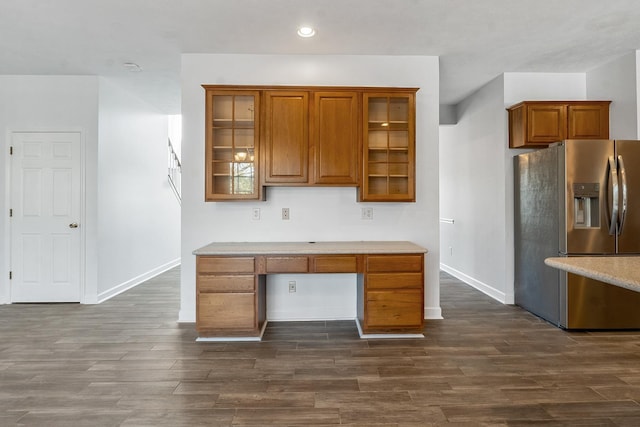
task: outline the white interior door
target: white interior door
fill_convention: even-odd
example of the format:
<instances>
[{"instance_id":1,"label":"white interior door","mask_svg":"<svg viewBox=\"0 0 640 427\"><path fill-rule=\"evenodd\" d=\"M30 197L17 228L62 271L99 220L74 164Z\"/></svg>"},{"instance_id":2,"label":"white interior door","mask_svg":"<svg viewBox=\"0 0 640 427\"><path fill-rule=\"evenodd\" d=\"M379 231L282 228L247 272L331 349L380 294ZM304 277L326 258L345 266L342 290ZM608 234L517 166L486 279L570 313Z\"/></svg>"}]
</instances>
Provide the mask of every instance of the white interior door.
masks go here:
<instances>
[{"instance_id":1,"label":"white interior door","mask_svg":"<svg viewBox=\"0 0 640 427\"><path fill-rule=\"evenodd\" d=\"M11 302L80 302L80 245L81 241L80 222L81 179L80 132L20 132L12 134L11 179L11 290L10 294Z\"/></svg>"}]
</instances>

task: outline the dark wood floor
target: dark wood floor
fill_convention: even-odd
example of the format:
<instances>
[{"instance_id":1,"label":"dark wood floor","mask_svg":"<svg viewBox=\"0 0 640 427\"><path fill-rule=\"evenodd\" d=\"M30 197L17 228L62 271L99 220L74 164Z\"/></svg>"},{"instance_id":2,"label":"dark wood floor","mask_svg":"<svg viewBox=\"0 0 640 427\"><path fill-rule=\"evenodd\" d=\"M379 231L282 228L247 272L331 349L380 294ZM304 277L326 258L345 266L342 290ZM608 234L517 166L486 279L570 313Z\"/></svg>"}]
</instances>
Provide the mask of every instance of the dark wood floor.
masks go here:
<instances>
[{"instance_id":1,"label":"dark wood floor","mask_svg":"<svg viewBox=\"0 0 640 427\"><path fill-rule=\"evenodd\" d=\"M360 340L353 321L270 323L262 343L196 343L193 325L176 324L179 301L179 272L178 268L97 306L61 304L0 306L0 425L85 426L194 426L198 425L279 426L437 426L532 426L640 426L640 332L569 333L556 328L517 307L502 305L444 274L441 281L442 304L445 320L427 321L424 339L390 340Z\"/></svg>"}]
</instances>

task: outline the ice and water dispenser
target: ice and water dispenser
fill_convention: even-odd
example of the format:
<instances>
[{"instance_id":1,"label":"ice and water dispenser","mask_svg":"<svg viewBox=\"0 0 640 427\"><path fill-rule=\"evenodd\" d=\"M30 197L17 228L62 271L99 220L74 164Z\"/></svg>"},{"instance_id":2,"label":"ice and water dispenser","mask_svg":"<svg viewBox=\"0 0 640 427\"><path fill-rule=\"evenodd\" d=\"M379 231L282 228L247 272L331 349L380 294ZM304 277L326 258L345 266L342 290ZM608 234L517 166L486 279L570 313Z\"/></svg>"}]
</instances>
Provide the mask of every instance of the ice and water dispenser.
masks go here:
<instances>
[{"instance_id":1,"label":"ice and water dispenser","mask_svg":"<svg viewBox=\"0 0 640 427\"><path fill-rule=\"evenodd\" d=\"M599 183L573 183L574 215L574 228L589 228L600 227L600 212L599 193L600 187Z\"/></svg>"}]
</instances>

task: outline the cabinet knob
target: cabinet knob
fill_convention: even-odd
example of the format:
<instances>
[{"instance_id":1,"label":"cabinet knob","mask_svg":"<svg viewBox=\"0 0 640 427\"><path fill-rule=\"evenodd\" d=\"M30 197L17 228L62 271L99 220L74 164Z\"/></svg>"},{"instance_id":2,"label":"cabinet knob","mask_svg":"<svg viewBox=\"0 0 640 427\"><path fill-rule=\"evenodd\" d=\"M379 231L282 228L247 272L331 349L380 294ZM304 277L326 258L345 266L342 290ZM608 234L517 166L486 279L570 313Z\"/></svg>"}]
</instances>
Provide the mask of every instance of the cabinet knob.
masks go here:
<instances>
[{"instance_id":1,"label":"cabinet knob","mask_svg":"<svg viewBox=\"0 0 640 427\"><path fill-rule=\"evenodd\" d=\"M78 223L74 223L76 222L69 224L69 228L78 228Z\"/></svg>"}]
</instances>

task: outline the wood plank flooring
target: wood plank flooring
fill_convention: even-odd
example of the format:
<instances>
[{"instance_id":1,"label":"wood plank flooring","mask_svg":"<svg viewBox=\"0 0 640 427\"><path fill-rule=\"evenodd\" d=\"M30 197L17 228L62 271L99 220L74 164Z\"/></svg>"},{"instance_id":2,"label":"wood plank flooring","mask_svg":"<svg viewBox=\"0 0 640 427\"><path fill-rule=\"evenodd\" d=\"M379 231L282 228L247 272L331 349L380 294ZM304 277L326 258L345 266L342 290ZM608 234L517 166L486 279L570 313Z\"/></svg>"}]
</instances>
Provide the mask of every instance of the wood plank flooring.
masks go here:
<instances>
[{"instance_id":1,"label":"wood plank flooring","mask_svg":"<svg viewBox=\"0 0 640 427\"><path fill-rule=\"evenodd\" d=\"M565 332L516 307L502 305L447 275L440 276L444 320L426 321L425 339L385 340L359 340L353 321L270 323L262 343L197 343L193 325L176 324L179 301L179 269L174 269L100 305L38 304L0 306L0 425L38 426L378 426L640 426L640 332Z\"/></svg>"}]
</instances>

